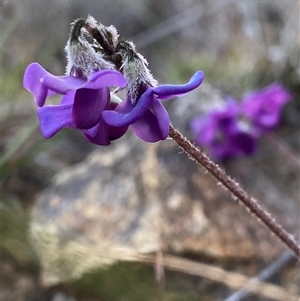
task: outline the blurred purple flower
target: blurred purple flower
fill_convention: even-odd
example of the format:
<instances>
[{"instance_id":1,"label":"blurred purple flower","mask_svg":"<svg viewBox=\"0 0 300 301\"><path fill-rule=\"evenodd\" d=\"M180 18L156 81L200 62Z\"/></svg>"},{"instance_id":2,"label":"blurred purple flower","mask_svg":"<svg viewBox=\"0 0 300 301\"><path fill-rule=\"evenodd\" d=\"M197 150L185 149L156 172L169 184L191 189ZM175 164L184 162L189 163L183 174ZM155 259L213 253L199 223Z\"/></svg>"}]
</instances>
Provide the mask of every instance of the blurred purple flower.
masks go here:
<instances>
[{"instance_id":1,"label":"blurred purple flower","mask_svg":"<svg viewBox=\"0 0 300 301\"><path fill-rule=\"evenodd\" d=\"M88 79L84 79L71 76L55 76L47 71L37 63L32 63L27 68L24 75L23 85L34 96L36 104L40 107L37 111L40 123L40 129L45 138L50 138L63 128L73 128L82 131L89 141L101 145L109 145L110 141L121 137L127 130L128 126L115 127L107 125L103 120L101 115L104 110L113 109L116 105L110 102L110 86L126 87L127 81L120 72L112 70L104 70L96 72ZM63 96L59 105L49 105L45 106L46 98L60 93Z\"/></svg>"},{"instance_id":2,"label":"blurred purple flower","mask_svg":"<svg viewBox=\"0 0 300 301\"><path fill-rule=\"evenodd\" d=\"M281 110L285 103L291 99L291 95L279 84L275 83L264 89L252 92L245 96L241 103L237 104L234 100L230 99L222 109L209 112L206 116L195 118L191 123L191 129L196 138L196 143L200 146L207 148L214 158L220 161L243 154L250 155L254 153L256 148L256 140L264 133L276 127L279 123Z\"/></svg>"},{"instance_id":3,"label":"blurred purple flower","mask_svg":"<svg viewBox=\"0 0 300 301\"><path fill-rule=\"evenodd\" d=\"M147 142L154 142L166 139L168 135L170 123L169 116L160 100L168 99L177 96L181 96L194 89L200 85L204 77L203 71L197 71L187 84L181 85L162 85L155 87L149 87L142 84L139 89L137 100L133 103L128 95L124 102L114 103L110 94L110 87L115 86L123 88L127 86L127 81L120 72L113 70L104 70L95 72L90 78L84 79L71 76L54 76L37 63L32 63L25 70L23 85L34 97L36 102L39 107L37 111L40 123L41 131L45 138L50 138L63 128L73 128L82 131L87 139L91 142L100 145L108 145L111 141L119 138L124 135L129 126L138 137ZM57 94L63 95L59 105L45 105L47 97Z\"/></svg>"},{"instance_id":4,"label":"blurred purple flower","mask_svg":"<svg viewBox=\"0 0 300 301\"><path fill-rule=\"evenodd\" d=\"M130 126L131 130L141 139L147 142L154 142L166 139L168 136L170 123L169 115L160 101L172 98L176 96L182 96L198 87L204 79L204 73L201 71L197 71L193 76L188 83L181 85L172 85L168 84L152 87L145 85L141 85L138 92L137 99L134 103L131 100L129 94L124 101L117 106L115 110L105 110L102 114L103 118L107 124L118 127L121 126Z\"/></svg>"},{"instance_id":5,"label":"blurred purple flower","mask_svg":"<svg viewBox=\"0 0 300 301\"><path fill-rule=\"evenodd\" d=\"M236 101L230 100L223 109L210 111L206 116L195 118L191 123L191 129L195 137L196 143L200 146L207 148L215 160L221 161L244 154L249 155L253 154L256 148L256 144L255 137L243 122L244 121L239 120L240 111Z\"/></svg>"},{"instance_id":6,"label":"blurred purple flower","mask_svg":"<svg viewBox=\"0 0 300 301\"><path fill-rule=\"evenodd\" d=\"M261 135L261 134L273 129L279 124L280 120L280 115L282 107L291 99L291 95L278 83L274 83L264 89L251 92L243 98L241 105L241 113L249 119L257 135Z\"/></svg>"}]
</instances>

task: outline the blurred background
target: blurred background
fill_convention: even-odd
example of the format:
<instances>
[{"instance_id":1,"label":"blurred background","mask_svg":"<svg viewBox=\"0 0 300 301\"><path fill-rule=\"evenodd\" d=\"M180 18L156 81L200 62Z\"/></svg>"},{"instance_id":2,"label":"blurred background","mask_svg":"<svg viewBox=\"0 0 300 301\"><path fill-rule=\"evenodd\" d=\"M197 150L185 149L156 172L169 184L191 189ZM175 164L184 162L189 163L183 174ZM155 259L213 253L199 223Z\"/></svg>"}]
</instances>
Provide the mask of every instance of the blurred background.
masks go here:
<instances>
[{"instance_id":1,"label":"blurred background","mask_svg":"<svg viewBox=\"0 0 300 301\"><path fill-rule=\"evenodd\" d=\"M169 104L171 119L189 138L188 123L193 116L190 107L202 112L204 104L230 95L240 99L244 93L254 89L262 88L275 81L282 83L293 94L293 99L284 109L281 126L261 143L258 153L252 158L241 158L223 166L255 195L266 197L270 210L274 208L276 217L299 239L299 154L300 150L299 127L300 95L299 64L299 2L295 0L202 0L127 0L80 1L76 0L7 0L1 1L1 51L2 55L1 76L1 205L1 295L3 301L44 301L149 300L224 300L234 292L233 286L192 273L187 266L183 273L166 274L165 281L155 282L154 266L160 267L159 256L160 252L222 268L251 278L278 260L284 250L269 233L259 235L260 224L254 219L250 221L245 235L241 232L236 243L234 236L241 229L244 213L234 226L235 215L229 210L231 203L223 190L214 193L214 180L208 180L202 169L195 170L201 177L197 183L202 190L210 186L213 196L203 193L199 219L208 221L209 229L222 228L213 212L218 209L209 202L211 198L221 203L225 197L227 206L221 215L229 214L227 232L220 236L203 227L209 237L201 240L202 233L176 231L169 209L174 207L180 195L185 194L191 201L182 206L187 210L183 215L183 228L194 208L197 197L187 181L193 181L192 174L187 175L183 190L175 168L172 181L178 177L178 189L162 191L167 183L149 185L158 176L149 166L144 168L144 163L156 158L159 169L166 165L171 171L174 164L190 165L175 147L173 153L180 158L169 163L171 142L166 141L162 149L148 146L138 140L130 133L106 149L88 144L79 133L67 130L62 131L49 141L40 135L33 98L22 86L24 70L29 63L38 62L54 75L64 74L66 62L64 48L68 38L70 23L75 19L90 14L105 25L115 25L122 39L132 40L147 59L154 77L161 83L184 83L197 70L202 69L206 76L202 94L194 94L188 101L191 107ZM113 245L137 252L132 260L115 256L120 265L107 263L106 274L101 269L103 262L90 264L97 267L93 280L79 282L92 271L89 264L79 272L71 264L80 264L75 259L62 274L59 267L69 255L65 253L55 259L51 256L59 251L48 252L56 233L64 231L65 237L58 240L81 243L87 239L90 244L83 258L89 258L98 238L89 232L92 227L102 225L95 217L86 219L89 211L80 203L77 214L70 204L79 202L91 187L93 180L78 183L74 177L82 166L94 166L90 162L104 166L109 166L113 171L108 183L115 183L122 192L129 184L123 179L130 176L132 166L137 166L143 177L150 176L142 198L164 200L171 205L165 209L166 219L156 241L145 253L154 254L153 259L137 259L141 249L134 235L147 235L147 225L143 225L144 232L131 232L133 226L113 224L114 231L120 230L118 238L107 238L107 251ZM292 295L299 294L299 269L291 257L270 281ZM93 192L87 197L90 211L101 210L94 203L123 198L114 194L114 186L109 190ZM144 154L127 166L117 160L118 156L127 161L135 151ZM270 300L262 295L249 295L242 300ZM51 229L53 236L43 245L44 229ZM137 212L139 225L144 224L139 209L141 205L132 205ZM145 220L153 218L153 211L145 206ZM186 244L178 246L175 235L183 235ZM128 200L134 196L139 204L139 194L128 189ZM109 185L99 176L99 186ZM175 288L168 286L168 278L173 280ZM263 246L264 238L269 236L271 241ZM126 270L134 276L126 281ZM95 290L105 278L107 283ZM181 218L179 207L175 217ZM82 173L89 178L89 169ZM80 222L84 224L84 231L78 226ZM66 188L74 192L71 197ZM57 268L51 271L52 262ZM273 241L277 247L272 251ZM187 233L192 233L190 242ZM243 288L237 285L236 290Z\"/></svg>"}]
</instances>

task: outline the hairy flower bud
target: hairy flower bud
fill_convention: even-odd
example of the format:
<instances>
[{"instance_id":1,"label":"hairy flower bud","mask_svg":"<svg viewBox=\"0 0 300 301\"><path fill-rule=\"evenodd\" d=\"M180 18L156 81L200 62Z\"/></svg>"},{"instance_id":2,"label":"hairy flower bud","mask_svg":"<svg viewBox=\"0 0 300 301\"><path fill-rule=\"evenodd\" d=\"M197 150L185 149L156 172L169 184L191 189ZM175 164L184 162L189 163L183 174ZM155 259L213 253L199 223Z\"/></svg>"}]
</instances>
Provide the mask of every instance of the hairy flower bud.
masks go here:
<instances>
[{"instance_id":1,"label":"hairy flower bud","mask_svg":"<svg viewBox=\"0 0 300 301\"><path fill-rule=\"evenodd\" d=\"M84 19L76 19L71 25L71 29L69 39L65 48L68 64L67 62L66 73L65 74L83 78L88 78L96 71L106 69L115 69L114 64L104 59L102 52L96 52L95 48L92 46L84 36L84 34L89 35L85 28L86 20Z\"/></svg>"},{"instance_id":2,"label":"hairy flower bud","mask_svg":"<svg viewBox=\"0 0 300 301\"><path fill-rule=\"evenodd\" d=\"M128 89L128 93L132 103L136 102L140 88L144 89L148 87L153 87L157 86L157 81L153 77L148 67L148 63L146 59L142 55L136 51L134 43L128 41L124 41L119 43L116 49L115 59L117 68L121 71L128 82L127 89ZM118 66L118 62L121 62L120 66Z\"/></svg>"},{"instance_id":3,"label":"hairy flower bud","mask_svg":"<svg viewBox=\"0 0 300 301\"><path fill-rule=\"evenodd\" d=\"M97 22L92 16L88 16L85 27L87 31L96 41L100 45L104 58L114 64L117 70L121 71L128 82L127 88L129 97L130 97L132 103L136 102L139 94L149 87L153 87L157 86L157 82L153 77L148 67L148 62L141 54L137 52L133 42L125 41L118 41L119 36L116 29L113 25L107 27L102 24Z\"/></svg>"},{"instance_id":4,"label":"hairy flower bud","mask_svg":"<svg viewBox=\"0 0 300 301\"><path fill-rule=\"evenodd\" d=\"M108 27L104 26L103 24L99 23L90 15L89 15L86 20L85 27L86 29L90 34L100 45L108 56L111 56L114 52L117 46L118 42L118 38L119 36L116 28L112 25Z\"/></svg>"}]
</instances>

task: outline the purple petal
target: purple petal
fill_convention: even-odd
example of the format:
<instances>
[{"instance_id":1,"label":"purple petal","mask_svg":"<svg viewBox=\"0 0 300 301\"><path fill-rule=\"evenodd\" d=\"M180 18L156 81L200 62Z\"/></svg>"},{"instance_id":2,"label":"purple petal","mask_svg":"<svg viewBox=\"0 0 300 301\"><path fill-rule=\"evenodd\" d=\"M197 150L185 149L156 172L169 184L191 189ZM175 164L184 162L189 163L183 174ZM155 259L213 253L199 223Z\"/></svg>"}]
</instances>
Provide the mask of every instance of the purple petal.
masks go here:
<instances>
[{"instance_id":1,"label":"purple petal","mask_svg":"<svg viewBox=\"0 0 300 301\"><path fill-rule=\"evenodd\" d=\"M86 81L82 79L71 76L57 76L50 74L48 75L43 77L42 82L43 86L52 91L54 91L59 94L66 94L68 91L73 90L79 89L85 86L86 85Z\"/></svg>"},{"instance_id":2,"label":"purple petal","mask_svg":"<svg viewBox=\"0 0 300 301\"><path fill-rule=\"evenodd\" d=\"M145 114L151 105L153 100L153 93L152 89L149 88L140 98L135 106L132 106L132 109L129 113L125 114L119 113L115 111L103 111L102 116L106 123L110 125L118 127L123 126L127 126L136 122L139 118Z\"/></svg>"},{"instance_id":3,"label":"purple petal","mask_svg":"<svg viewBox=\"0 0 300 301\"><path fill-rule=\"evenodd\" d=\"M74 102L74 99L76 91L77 90L72 90L74 91L71 91L64 95L63 96L61 99L60 105L71 104L75 103Z\"/></svg>"},{"instance_id":4,"label":"purple petal","mask_svg":"<svg viewBox=\"0 0 300 301\"><path fill-rule=\"evenodd\" d=\"M154 94L156 94L157 95L159 99L167 99L172 98L176 96L182 96L198 87L202 82L204 78L204 73L201 71L197 71L189 81L188 83L181 85L171 85L169 84L157 86L158 87L153 88Z\"/></svg>"},{"instance_id":5,"label":"purple petal","mask_svg":"<svg viewBox=\"0 0 300 301\"><path fill-rule=\"evenodd\" d=\"M203 146L201 145L206 145L211 143L214 141L215 137L218 133L218 129L215 123L210 121L207 121L207 122L203 124L201 128L199 130L196 137L196 141L198 145Z\"/></svg>"},{"instance_id":6,"label":"purple petal","mask_svg":"<svg viewBox=\"0 0 300 301\"><path fill-rule=\"evenodd\" d=\"M119 71L113 70L102 70L93 74L89 79L86 85L85 84L85 88L94 89L100 89L102 88L115 86L123 88L127 86L127 81L123 75Z\"/></svg>"},{"instance_id":7,"label":"purple petal","mask_svg":"<svg viewBox=\"0 0 300 301\"><path fill-rule=\"evenodd\" d=\"M223 139L216 139L207 145L211 152L213 157L218 161L222 161L231 158L236 157L243 154L247 155L251 155L255 152L256 148L256 141L255 137L251 134L247 132L241 131L237 131L236 133L229 135L223 136Z\"/></svg>"},{"instance_id":8,"label":"purple petal","mask_svg":"<svg viewBox=\"0 0 300 301\"><path fill-rule=\"evenodd\" d=\"M127 132L128 126L118 127L109 126L109 136L111 141L114 140L119 139L121 137Z\"/></svg>"},{"instance_id":9,"label":"purple petal","mask_svg":"<svg viewBox=\"0 0 300 301\"><path fill-rule=\"evenodd\" d=\"M243 99L241 106L243 113L250 117L257 118L257 114L261 114L261 112L267 112L271 114L273 113L278 114L281 109L283 105L291 99L291 95L279 84L276 83L269 86L264 89L251 92L246 95Z\"/></svg>"},{"instance_id":10,"label":"purple petal","mask_svg":"<svg viewBox=\"0 0 300 301\"><path fill-rule=\"evenodd\" d=\"M49 74L43 78L42 83L47 89L54 91L60 94L64 94L71 90L77 90L82 88L95 89L100 89L106 87L116 86L121 87L125 87L127 84L127 82L123 75L119 72L114 70L100 70L102 71L95 72L88 81L83 79L71 76L56 76Z\"/></svg>"},{"instance_id":11,"label":"purple petal","mask_svg":"<svg viewBox=\"0 0 300 301\"><path fill-rule=\"evenodd\" d=\"M50 138L56 134L60 129L68 127L75 128L72 116L72 104L66 104L68 105L46 106L38 109L37 111L40 123L40 128L42 133L45 138Z\"/></svg>"},{"instance_id":12,"label":"purple petal","mask_svg":"<svg viewBox=\"0 0 300 301\"><path fill-rule=\"evenodd\" d=\"M206 122L206 118L202 116L203 117L195 117L190 123L190 128L192 132L194 135L195 137L197 134L205 124Z\"/></svg>"},{"instance_id":13,"label":"purple petal","mask_svg":"<svg viewBox=\"0 0 300 301\"><path fill-rule=\"evenodd\" d=\"M292 97L290 93L286 90L285 91L284 87L277 83L274 83L268 87L269 93L269 97L274 99L274 101L280 108L289 101L290 101Z\"/></svg>"},{"instance_id":14,"label":"purple petal","mask_svg":"<svg viewBox=\"0 0 300 301\"><path fill-rule=\"evenodd\" d=\"M239 153L238 149L237 149L230 144L229 144L227 140L226 142L216 142L212 144L209 146L211 154L216 161L223 161L230 158L236 157Z\"/></svg>"},{"instance_id":15,"label":"purple petal","mask_svg":"<svg viewBox=\"0 0 300 301\"><path fill-rule=\"evenodd\" d=\"M134 123L130 125L130 129L136 134L136 136L143 140L147 142L156 142L160 140L161 140L161 135L160 130L156 116L149 110L143 115L143 117L139 119Z\"/></svg>"},{"instance_id":16,"label":"purple petal","mask_svg":"<svg viewBox=\"0 0 300 301\"><path fill-rule=\"evenodd\" d=\"M114 127L110 126L101 119L99 123L94 127L90 129L86 130L84 130L85 137L92 143L99 145L109 145L111 140L115 140L123 136L126 132L128 128L128 126L124 127ZM111 110L115 109L116 105L116 104L108 102L106 106L106 109L111 109Z\"/></svg>"},{"instance_id":17,"label":"purple petal","mask_svg":"<svg viewBox=\"0 0 300 301\"><path fill-rule=\"evenodd\" d=\"M270 130L274 128L279 124L280 120L280 116L279 112L276 112L272 114L261 114L260 119L256 121L255 125L259 126L261 130Z\"/></svg>"},{"instance_id":18,"label":"purple petal","mask_svg":"<svg viewBox=\"0 0 300 301\"><path fill-rule=\"evenodd\" d=\"M127 98L116 106L115 108L110 107L109 109L111 110L115 110L118 113L122 114L126 114L130 112L134 109L134 104L131 102L130 97L127 96Z\"/></svg>"},{"instance_id":19,"label":"purple petal","mask_svg":"<svg viewBox=\"0 0 300 301\"><path fill-rule=\"evenodd\" d=\"M170 124L169 116L166 110L158 99L154 98L153 103L153 109L154 113L149 110L140 118L134 123L130 125L131 130L141 139L147 142L156 142L160 140L165 140L168 136L169 132Z\"/></svg>"},{"instance_id":20,"label":"purple petal","mask_svg":"<svg viewBox=\"0 0 300 301\"><path fill-rule=\"evenodd\" d=\"M201 146L207 145L211 143L215 140L215 136L217 135L219 130L218 125L213 117L212 113L209 114L205 116L197 117L191 122L191 129L195 137L195 140L198 145Z\"/></svg>"},{"instance_id":21,"label":"purple petal","mask_svg":"<svg viewBox=\"0 0 300 301\"><path fill-rule=\"evenodd\" d=\"M80 89L76 91L74 100L73 111L73 118L76 125L79 129L88 129L94 127L100 121L102 112L106 107L109 101L110 93L108 88L98 89L89 89L83 88L85 89Z\"/></svg>"},{"instance_id":22,"label":"purple petal","mask_svg":"<svg viewBox=\"0 0 300 301\"><path fill-rule=\"evenodd\" d=\"M114 127L107 125L101 118L101 120L97 125L97 126L93 128L95 132L91 132L91 130L85 130L84 133L85 137L92 143L99 145L109 145L111 140L115 140L123 136L126 132L128 127Z\"/></svg>"},{"instance_id":23,"label":"purple petal","mask_svg":"<svg viewBox=\"0 0 300 301\"><path fill-rule=\"evenodd\" d=\"M37 63L31 63L26 69L24 74L23 83L24 88L28 90L33 95L38 106L42 107L45 103L47 97L56 94L54 91L48 91L47 88L42 85L42 78L51 74L47 71L40 65Z\"/></svg>"},{"instance_id":24,"label":"purple petal","mask_svg":"<svg viewBox=\"0 0 300 301\"><path fill-rule=\"evenodd\" d=\"M100 125L100 121L97 125L91 128L84 130L83 132L89 136L90 137L95 137L98 133Z\"/></svg>"},{"instance_id":25,"label":"purple petal","mask_svg":"<svg viewBox=\"0 0 300 301\"><path fill-rule=\"evenodd\" d=\"M219 118L215 120L216 123L218 128L221 132L225 134L229 134L234 132L237 130L238 126L237 119L236 117L229 116L223 115L225 116L219 116Z\"/></svg>"},{"instance_id":26,"label":"purple petal","mask_svg":"<svg viewBox=\"0 0 300 301\"><path fill-rule=\"evenodd\" d=\"M160 129L161 139L159 140L164 140L168 137L170 129L170 122L169 115L167 111L160 101L155 97L153 99L152 107L157 119L159 128Z\"/></svg>"},{"instance_id":27,"label":"purple petal","mask_svg":"<svg viewBox=\"0 0 300 301\"><path fill-rule=\"evenodd\" d=\"M95 133L93 133L93 136L89 135L91 133L89 130L85 130L84 133L85 137L92 143L99 145L105 146L110 144L109 133L109 125L107 125L101 118L101 120L94 129L98 131Z\"/></svg>"},{"instance_id":28,"label":"purple petal","mask_svg":"<svg viewBox=\"0 0 300 301\"><path fill-rule=\"evenodd\" d=\"M237 134L232 136L230 139L230 143L237 149L242 153L247 154L245 155L250 155L254 153L256 149L256 141L254 137L248 133L246 132L238 132Z\"/></svg>"}]
</instances>

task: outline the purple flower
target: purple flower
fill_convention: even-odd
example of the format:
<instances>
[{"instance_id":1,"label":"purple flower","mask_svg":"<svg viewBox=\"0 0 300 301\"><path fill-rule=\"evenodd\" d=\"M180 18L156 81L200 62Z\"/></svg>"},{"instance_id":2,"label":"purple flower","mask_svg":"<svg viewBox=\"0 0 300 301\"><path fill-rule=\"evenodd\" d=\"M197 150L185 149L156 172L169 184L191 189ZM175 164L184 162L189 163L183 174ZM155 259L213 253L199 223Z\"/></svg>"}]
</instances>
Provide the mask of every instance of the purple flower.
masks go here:
<instances>
[{"instance_id":1,"label":"purple flower","mask_svg":"<svg viewBox=\"0 0 300 301\"><path fill-rule=\"evenodd\" d=\"M145 85L140 85L136 101L132 101L128 92L128 97L120 103L113 102L109 88L115 86L122 88L127 85L127 81L120 72L113 70L107 70L97 71L87 79L70 76L55 76L36 63L32 63L27 68L24 75L24 87L33 94L36 102L39 107L37 111L40 123L41 131L45 138L50 138L63 128L73 128L82 131L87 139L91 142L100 145L108 145L111 141L119 138L124 135L128 127L141 139L148 142L154 142L166 139L168 135L170 123L169 116L160 100L168 99L177 96L181 96L194 89L200 85L204 77L203 71L197 71L187 84L181 85L162 85L155 87L149 87ZM45 105L47 97L57 94L63 95L59 105Z\"/></svg>"},{"instance_id":2,"label":"purple flower","mask_svg":"<svg viewBox=\"0 0 300 301\"><path fill-rule=\"evenodd\" d=\"M252 92L244 97L241 104L241 111L251 122L258 135L268 131L274 128L279 124L280 120L280 115L282 107L291 99L291 95L278 83L275 83L262 90L259 90Z\"/></svg>"},{"instance_id":3,"label":"purple flower","mask_svg":"<svg viewBox=\"0 0 300 301\"><path fill-rule=\"evenodd\" d=\"M89 141L101 145L109 145L110 141L121 137L126 131L128 127L125 126L117 127L110 126L104 122L101 115L104 110L113 109L116 105L110 101L110 92L109 87L115 86L122 87L126 87L127 81L120 72L112 70L104 70L96 72L88 79L84 79L71 76L55 76L47 71L37 63L32 63L27 68L24 75L23 85L34 96L36 104L40 107L37 111L40 123L40 129L45 138L50 138L63 128L73 128L82 131ZM49 105L45 106L46 98L57 94L63 95L59 105Z\"/></svg>"},{"instance_id":4,"label":"purple flower","mask_svg":"<svg viewBox=\"0 0 300 301\"><path fill-rule=\"evenodd\" d=\"M280 120L280 112L284 104L291 99L290 94L280 85L276 83L262 90L255 91L247 95L238 106L234 100L230 99L222 110L215 110L210 112L205 116L194 119L191 124L191 128L196 138L196 143L201 146L206 147L211 153L214 158L221 161L231 157L235 157L242 154L249 155L253 154L256 148L256 139L266 132L272 129L278 125Z\"/></svg>"},{"instance_id":5,"label":"purple flower","mask_svg":"<svg viewBox=\"0 0 300 301\"><path fill-rule=\"evenodd\" d=\"M195 140L198 145L207 148L213 157L217 160L221 161L244 154L249 155L254 153L256 146L255 137L243 122L243 121L239 119L240 115L240 111L236 102L231 100L227 104L223 109L211 111L208 115L196 118L191 122L191 129L195 137Z\"/></svg>"},{"instance_id":6,"label":"purple flower","mask_svg":"<svg viewBox=\"0 0 300 301\"><path fill-rule=\"evenodd\" d=\"M137 98L135 102L132 102L129 93L126 99L113 110L107 110L103 111L102 116L106 123L112 126L129 126L134 133L141 139L147 142L154 142L166 139L168 136L170 123L169 115L160 101L172 98L176 96L182 96L198 87L204 79L204 73L201 71L197 71L187 84L180 85L172 85L168 84L155 87L151 87L146 85L141 85L139 89Z\"/></svg>"}]
</instances>

